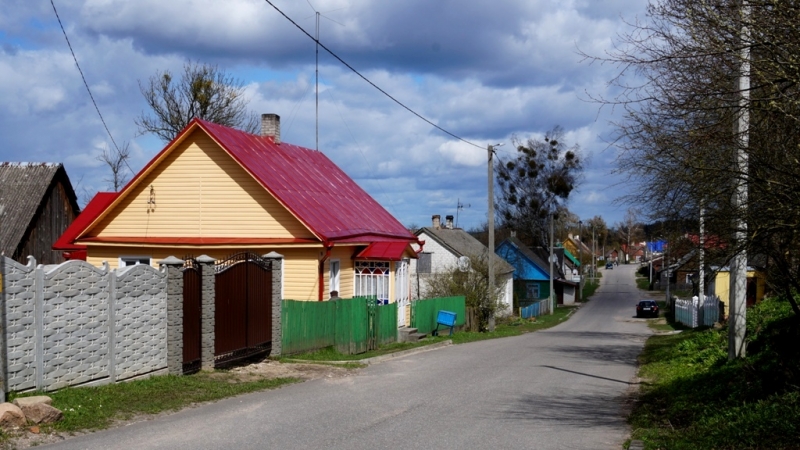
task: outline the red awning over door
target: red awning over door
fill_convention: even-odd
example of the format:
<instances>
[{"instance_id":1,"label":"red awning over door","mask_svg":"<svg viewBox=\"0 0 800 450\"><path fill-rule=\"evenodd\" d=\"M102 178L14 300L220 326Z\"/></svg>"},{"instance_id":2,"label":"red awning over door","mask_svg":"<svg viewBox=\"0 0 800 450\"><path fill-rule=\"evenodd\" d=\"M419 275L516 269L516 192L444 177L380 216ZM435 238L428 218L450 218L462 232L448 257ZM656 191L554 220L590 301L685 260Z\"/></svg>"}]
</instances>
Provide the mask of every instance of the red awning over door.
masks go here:
<instances>
[{"instance_id":1,"label":"red awning over door","mask_svg":"<svg viewBox=\"0 0 800 450\"><path fill-rule=\"evenodd\" d=\"M369 245L362 251L356 255L356 259L367 260L400 261L406 253L406 251L409 247L409 243L405 241L399 242L375 242Z\"/></svg>"}]
</instances>

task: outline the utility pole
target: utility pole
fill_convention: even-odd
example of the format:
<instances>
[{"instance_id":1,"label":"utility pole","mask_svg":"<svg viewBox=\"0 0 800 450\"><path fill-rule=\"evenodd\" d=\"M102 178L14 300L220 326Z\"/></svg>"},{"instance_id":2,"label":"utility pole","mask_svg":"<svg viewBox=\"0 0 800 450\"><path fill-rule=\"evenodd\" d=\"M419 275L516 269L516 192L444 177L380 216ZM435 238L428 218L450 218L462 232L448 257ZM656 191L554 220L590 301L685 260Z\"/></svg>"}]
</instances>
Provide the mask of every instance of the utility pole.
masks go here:
<instances>
[{"instance_id":1,"label":"utility pole","mask_svg":"<svg viewBox=\"0 0 800 450\"><path fill-rule=\"evenodd\" d=\"M494 148L503 145L502 142L494 145L488 145L488 236L489 252L488 257L488 275L487 302L492 302L494 291L494 279L495 275L494 268L494 254L495 250L494 235L494 215L493 192L493 160ZM490 314L488 327L490 332L494 331L495 325L495 318L492 308L492 313Z\"/></svg>"},{"instance_id":2,"label":"utility pole","mask_svg":"<svg viewBox=\"0 0 800 450\"><path fill-rule=\"evenodd\" d=\"M747 225L741 210L747 208L748 170L749 121L750 75L750 32L748 23L750 19L750 6L748 0L742 0L741 7L742 28L740 33L741 47L741 63L738 87L740 95L739 100L739 115L737 125L739 144L736 156L735 164L738 177L732 203L736 216L734 220L735 232L734 238L737 254L733 257L730 271L730 307L728 360L746 357L745 341L746 325L746 293L747 257L745 244L747 236Z\"/></svg>"},{"instance_id":3,"label":"utility pole","mask_svg":"<svg viewBox=\"0 0 800 450\"><path fill-rule=\"evenodd\" d=\"M582 258L582 247L583 249L582 240L582 221L580 220L578 221L579 227L579 236L578 234L579 242L579 247L578 245L579 253L579 301L583 300L582 296L583 294L582 290L583 288L583 276L584 266Z\"/></svg>"},{"instance_id":4,"label":"utility pole","mask_svg":"<svg viewBox=\"0 0 800 450\"><path fill-rule=\"evenodd\" d=\"M554 296L554 279L553 275L554 251L554 225L553 223L554 219L552 211L550 214L550 254L549 258L550 264L549 263L550 281L550 291L549 295L550 301L550 315L554 314L555 305Z\"/></svg>"}]
</instances>

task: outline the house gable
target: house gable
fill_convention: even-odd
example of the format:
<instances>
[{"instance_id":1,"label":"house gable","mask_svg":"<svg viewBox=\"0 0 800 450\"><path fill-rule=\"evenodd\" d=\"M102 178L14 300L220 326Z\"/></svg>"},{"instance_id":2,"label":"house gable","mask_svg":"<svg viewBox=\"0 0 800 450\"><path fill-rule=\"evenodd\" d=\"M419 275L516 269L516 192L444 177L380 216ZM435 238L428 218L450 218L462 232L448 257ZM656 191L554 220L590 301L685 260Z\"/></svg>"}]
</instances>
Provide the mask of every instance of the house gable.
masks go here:
<instances>
[{"instance_id":1,"label":"house gable","mask_svg":"<svg viewBox=\"0 0 800 450\"><path fill-rule=\"evenodd\" d=\"M518 248L507 241L503 241L495 252L499 255L514 267L514 279L521 280L535 280L542 281L549 280L549 273L529 258Z\"/></svg>"},{"instance_id":2,"label":"house gable","mask_svg":"<svg viewBox=\"0 0 800 450\"><path fill-rule=\"evenodd\" d=\"M134 185L128 187L119 200L84 236L102 239L125 237L154 238L163 237L198 238L233 238L316 239L313 233L267 191L204 131L197 126L179 142Z\"/></svg>"}]
</instances>

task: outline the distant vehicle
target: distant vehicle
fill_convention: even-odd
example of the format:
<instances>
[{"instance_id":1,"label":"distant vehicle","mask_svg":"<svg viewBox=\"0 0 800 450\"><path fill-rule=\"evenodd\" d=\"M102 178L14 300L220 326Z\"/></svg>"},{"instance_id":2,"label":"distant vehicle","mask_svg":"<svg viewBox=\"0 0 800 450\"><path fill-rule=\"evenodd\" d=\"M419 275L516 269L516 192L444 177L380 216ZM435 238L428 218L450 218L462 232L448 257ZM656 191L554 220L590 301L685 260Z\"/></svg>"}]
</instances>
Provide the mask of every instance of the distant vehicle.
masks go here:
<instances>
[{"instance_id":1,"label":"distant vehicle","mask_svg":"<svg viewBox=\"0 0 800 450\"><path fill-rule=\"evenodd\" d=\"M607 262L605 266L606 269L612 269L613 271L614 266L612 262Z\"/></svg>"},{"instance_id":2,"label":"distant vehicle","mask_svg":"<svg viewBox=\"0 0 800 450\"><path fill-rule=\"evenodd\" d=\"M640 300L636 307L636 318L647 316L658 317L659 313L659 308L657 304L654 300Z\"/></svg>"}]
</instances>

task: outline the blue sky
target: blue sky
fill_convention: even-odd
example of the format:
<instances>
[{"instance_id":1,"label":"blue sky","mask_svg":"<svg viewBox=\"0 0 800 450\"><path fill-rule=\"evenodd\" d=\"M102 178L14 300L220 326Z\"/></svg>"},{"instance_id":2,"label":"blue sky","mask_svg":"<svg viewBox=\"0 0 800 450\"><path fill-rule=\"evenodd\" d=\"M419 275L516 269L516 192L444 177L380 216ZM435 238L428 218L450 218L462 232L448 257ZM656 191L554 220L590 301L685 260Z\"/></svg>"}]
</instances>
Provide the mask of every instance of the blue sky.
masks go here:
<instances>
[{"instance_id":1,"label":"blue sky","mask_svg":"<svg viewBox=\"0 0 800 450\"><path fill-rule=\"evenodd\" d=\"M626 207L611 203L630 188L612 174L617 151L607 143L612 134L613 111L586 100L591 96L610 96L607 84L618 68L583 61L577 50L600 56L611 49L615 35L628 29L625 23L643 17L647 0L497 0L490 2L443 0L406 0L398 3L362 0L270 0L313 36L315 32L315 10L321 12L320 41L369 79L404 104L437 125L475 145L459 141L430 126L377 91L328 54L320 49L319 137L321 150L406 225L429 225L431 214L454 215L459 201L466 206L458 214L460 227L473 228L487 221L487 144L502 142L498 156L512 156L514 138L540 137L556 124L565 128L567 144L578 144L586 162L584 180L571 197L569 208L584 220L600 214L610 226L622 220ZM178 73L187 59L218 65L245 82L252 112L280 114L284 142L315 148L315 43L262 0L134 0L54 0L83 72L112 135L117 143L131 142L131 168L136 172L165 145L153 136L140 136L133 119L146 109L138 84L162 69ZM80 198L108 188L108 170L95 158L110 141L80 78L49 1L5 0L0 5L0 117L0 161L34 161L63 162Z\"/></svg>"}]
</instances>

